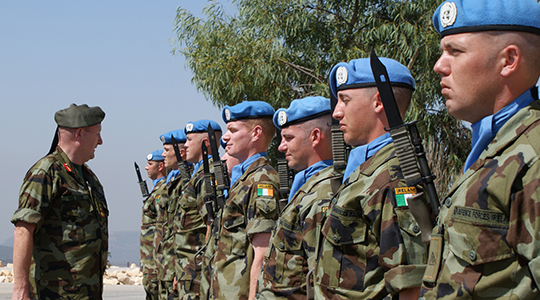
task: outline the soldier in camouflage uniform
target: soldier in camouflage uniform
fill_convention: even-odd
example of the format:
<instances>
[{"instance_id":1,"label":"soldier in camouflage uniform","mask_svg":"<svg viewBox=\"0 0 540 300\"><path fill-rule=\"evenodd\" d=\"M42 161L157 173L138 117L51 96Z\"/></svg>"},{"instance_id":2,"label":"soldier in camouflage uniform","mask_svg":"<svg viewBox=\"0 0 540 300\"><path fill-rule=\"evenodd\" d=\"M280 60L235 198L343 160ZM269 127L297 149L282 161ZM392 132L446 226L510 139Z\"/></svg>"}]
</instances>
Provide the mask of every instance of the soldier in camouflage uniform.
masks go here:
<instances>
[{"instance_id":1,"label":"soldier in camouflage uniform","mask_svg":"<svg viewBox=\"0 0 540 300\"><path fill-rule=\"evenodd\" d=\"M262 272L259 278L259 290L258 299L306 299L306 277L308 272L314 265L316 247L320 236L322 215L326 212L330 200L333 196L331 181L341 182L341 175L333 169L330 125L331 121L331 109L329 99L321 97L307 97L302 99L292 101L288 109L280 108L274 115L273 120L276 127L281 130L282 141L277 150L286 154L289 168L298 171L294 179L289 196L289 202L283 211L272 234L271 243L265 257Z\"/></svg>"},{"instance_id":2,"label":"soldier in camouflage uniform","mask_svg":"<svg viewBox=\"0 0 540 300\"><path fill-rule=\"evenodd\" d=\"M204 143L208 149L209 157L211 153L208 136L208 126L214 129L217 141L221 136L221 128L218 123L210 120L200 120L195 122L189 122L185 127L185 133L187 137L187 141L185 145L187 161L194 164L194 170L191 178L187 184L177 203L177 207L174 222L174 250L176 258L175 267L178 293L179 299L198 299L201 276L201 266L194 263L194 256L201 248L205 243L206 239L207 229L210 225L207 219L207 213L205 205L206 187L203 179L204 171L202 166L203 162L202 143ZM213 172L211 156L209 158L209 171Z\"/></svg>"},{"instance_id":3,"label":"soldier in camouflage uniform","mask_svg":"<svg viewBox=\"0 0 540 300\"><path fill-rule=\"evenodd\" d=\"M472 149L466 161L463 171L442 203L438 223L433 232L421 296L426 299L540 299L540 237L539 233L540 175L540 105L536 83L540 74L540 61L538 53L540 46L540 5L535 0L512 0L480 1L464 0L444 3L434 13L433 22L442 39L441 44L442 53L434 68L441 76L442 93L449 113L458 118L472 123Z\"/></svg>"},{"instance_id":4,"label":"soldier in camouflage uniform","mask_svg":"<svg viewBox=\"0 0 540 300\"><path fill-rule=\"evenodd\" d=\"M203 286L201 298L221 299L254 299L257 289L257 280L268 245L271 231L279 214L278 201L280 197L278 186L278 174L270 165L266 155L266 151L275 133L275 128L271 121L275 110L267 103L258 101L247 101L231 107L225 106L222 113L223 119L227 124L227 130L222 139L227 143L226 150L229 155L238 159L240 163L234 167L231 173L231 185L226 202L220 217L217 230L212 230L209 245L217 245L214 253L204 255L213 259L203 261L203 268L210 271L210 282Z\"/></svg>"},{"instance_id":5,"label":"soldier in camouflage uniform","mask_svg":"<svg viewBox=\"0 0 540 300\"><path fill-rule=\"evenodd\" d=\"M422 275L425 268L426 251L420 235L420 229L410 212L407 203L408 197L419 192L419 187L407 187L395 152L392 139L385 129L389 127L381 100L370 66L369 59L356 59L346 63L342 62L334 66L330 74L330 89L339 101L332 116L339 121L346 142L355 147L350 154L344 174L344 181L329 206L322 230L322 238L314 274L314 288L316 298L349 299L387 299L418 296ZM404 115L409 104L414 86L414 80L407 68L393 59L380 58L387 69L400 114Z\"/></svg>"},{"instance_id":6,"label":"soldier in camouflage uniform","mask_svg":"<svg viewBox=\"0 0 540 300\"><path fill-rule=\"evenodd\" d=\"M176 212L177 194L181 191L182 181L173 144L175 141L179 149L181 158L185 155L184 143L186 142L186 137L183 129L172 131L160 136L164 149L163 154L165 167L172 170L167 177L166 183L157 191L159 199L158 204L158 214L156 220L156 236L155 240L156 262L156 266L158 270L159 288L160 299L168 299L170 295L175 295L174 278L174 260L175 258L173 246L174 242L173 219Z\"/></svg>"},{"instance_id":7,"label":"soldier in camouflage uniform","mask_svg":"<svg viewBox=\"0 0 540 300\"><path fill-rule=\"evenodd\" d=\"M108 211L103 189L97 177L85 163L94 157L95 148L102 143L100 132L105 113L98 107L89 107L85 104L78 106L73 104L68 108L56 112L55 120L58 125L55 139L48 155L37 162L27 173L20 191L19 206L10 221L15 225L14 251L13 256L15 280L12 299L93 299L102 299L103 279L107 261L108 245Z\"/></svg>"},{"instance_id":8,"label":"soldier in camouflage uniform","mask_svg":"<svg viewBox=\"0 0 540 300\"><path fill-rule=\"evenodd\" d=\"M153 182L153 187L151 193L143 202L141 230L140 245L140 263L143 275L143 285L145 289L147 300L155 300L159 299L159 294L157 272L153 254L157 212L156 207L156 192L166 181L166 169L164 165L164 157L162 156L163 150L155 150L146 157L148 162L145 168L147 170L148 176Z\"/></svg>"}]
</instances>

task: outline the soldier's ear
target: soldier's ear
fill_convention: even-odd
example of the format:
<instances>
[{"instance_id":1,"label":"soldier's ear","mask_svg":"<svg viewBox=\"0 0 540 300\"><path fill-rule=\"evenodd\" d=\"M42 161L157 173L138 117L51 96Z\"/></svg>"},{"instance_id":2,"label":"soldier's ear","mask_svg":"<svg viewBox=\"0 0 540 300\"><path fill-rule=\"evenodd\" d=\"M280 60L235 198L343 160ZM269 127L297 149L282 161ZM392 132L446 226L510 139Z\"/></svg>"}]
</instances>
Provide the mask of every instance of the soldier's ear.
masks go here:
<instances>
[{"instance_id":1,"label":"soldier's ear","mask_svg":"<svg viewBox=\"0 0 540 300\"><path fill-rule=\"evenodd\" d=\"M321 141L322 133L320 129L318 128L314 128L311 132L309 137L312 147L315 148Z\"/></svg>"},{"instance_id":2,"label":"soldier's ear","mask_svg":"<svg viewBox=\"0 0 540 300\"><path fill-rule=\"evenodd\" d=\"M262 137L263 131L262 127L260 125L256 125L252 130L251 133L253 142L258 140Z\"/></svg>"},{"instance_id":3,"label":"soldier's ear","mask_svg":"<svg viewBox=\"0 0 540 300\"><path fill-rule=\"evenodd\" d=\"M502 67L501 74L503 77L507 77L512 74L516 72L521 61L522 55L521 50L515 45L509 45L501 51L499 56L502 63Z\"/></svg>"},{"instance_id":4,"label":"soldier's ear","mask_svg":"<svg viewBox=\"0 0 540 300\"><path fill-rule=\"evenodd\" d=\"M374 112L378 114L383 113L384 113L384 108L379 91L372 97L373 103L372 101Z\"/></svg>"}]
</instances>

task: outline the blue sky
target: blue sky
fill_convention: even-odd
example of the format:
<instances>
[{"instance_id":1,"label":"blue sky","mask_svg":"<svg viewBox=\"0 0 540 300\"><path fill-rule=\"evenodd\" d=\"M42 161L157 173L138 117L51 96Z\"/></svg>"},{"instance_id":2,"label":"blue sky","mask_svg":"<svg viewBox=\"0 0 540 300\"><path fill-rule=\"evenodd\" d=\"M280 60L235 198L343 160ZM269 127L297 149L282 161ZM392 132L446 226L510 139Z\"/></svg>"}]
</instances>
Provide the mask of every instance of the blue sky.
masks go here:
<instances>
[{"instance_id":1,"label":"blue sky","mask_svg":"<svg viewBox=\"0 0 540 300\"><path fill-rule=\"evenodd\" d=\"M186 122L204 118L213 119L224 127L219 110L203 97L191 83L192 74L185 66L183 56L171 54L174 22L177 7L181 5L197 15L201 14L206 1L128 1L124 0L106 1L102 0L86 1L21 1L0 1L0 137L1 141L0 154L1 167L0 186L2 192L0 216L0 243L13 235L13 226L9 221L17 206L19 188L28 169L48 151L56 125L53 118L55 112L74 103L101 107L106 113L102 131L103 144L96 149L96 158L88 163L100 179L104 187L110 210L110 232L139 230L142 200L133 165L137 161L148 184L152 185L144 170L147 154L162 147L159 135L171 130L183 128Z\"/></svg>"}]
</instances>

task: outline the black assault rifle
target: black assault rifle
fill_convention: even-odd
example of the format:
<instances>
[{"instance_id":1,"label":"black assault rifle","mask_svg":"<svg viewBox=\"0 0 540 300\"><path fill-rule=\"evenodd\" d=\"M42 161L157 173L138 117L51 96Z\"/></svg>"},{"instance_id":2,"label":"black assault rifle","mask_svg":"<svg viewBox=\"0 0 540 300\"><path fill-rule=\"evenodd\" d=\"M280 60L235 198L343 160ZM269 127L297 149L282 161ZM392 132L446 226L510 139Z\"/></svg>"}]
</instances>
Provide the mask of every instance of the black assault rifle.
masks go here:
<instances>
[{"instance_id":1,"label":"black assault rifle","mask_svg":"<svg viewBox=\"0 0 540 300\"><path fill-rule=\"evenodd\" d=\"M416 126L416 121L408 123L404 123L399 112L395 99L386 68L378 58L373 49L370 56L371 67L390 127L389 131L393 140L395 149L405 181L409 187L419 184L423 185L431 202L431 209L435 217L438 215L440 205L434 182L435 177L431 172L428 164L420 135ZM408 199L410 210L421 228L423 242L429 242L433 224L430 211L422 200L414 197Z\"/></svg>"},{"instance_id":2,"label":"black assault rifle","mask_svg":"<svg viewBox=\"0 0 540 300\"><path fill-rule=\"evenodd\" d=\"M285 157L285 153L279 151L278 148L281 143L282 139L281 131L279 130L276 137L277 145L276 149L277 153L276 155L277 161L279 181L279 192L282 197L279 201L279 205L280 211L283 211L288 202L288 197L290 192L290 188L294 177L294 173L289 169L287 161Z\"/></svg>"},{"instance_id":3,"label":"black assault rifle","mask_svg":"<svg viewBox=\"0 0 540 300\"><path fill-rule=\"evenodd\" d=\"M201 145L203 158L203 178L205 186L205 194L204 198L205 206L207 211L208 221L211 225L215 218L215 208L214 208L216 201L216 197L214 181L214 175L210 171L209 167L208 154L208 149L203 139Z\"/></svg>"},{"instance_id":4,"label":"black assault rifle","mask_svg":"<svg viewBox=\"0 0 540 300\"><path fill-rule=\"evenodd\" d=\"M214 130L209 123L208 128L208 132L210 148L213 158L212 164L214 169L214 174L216 182L216 189L221 192L216 197L217 205L216 209L222 209L225 204L225 199L224 192L230 188L230 180L227 167L225 161L220 160L218 147Z\"/></svg>"},{"instance_id":5,"label":"black assault rifle","mask_svg":"<svg viewBox=\"0 0 540 300\"><path fill-rule=\"evenodd\" d=\"M142 179L142 178L138 164L135 161L134 164L138 180L138 183L140 186L141 191L143 198L147 198L149 195L149 193L146 181Z\"/></svg>"},{"instance_id":6,"label":"black assault rifle","mask_svg":"<svg viewBox=\"0 0 540 300\"><path fill-rule=\"evenodd\" d=\"M180 151L178 146L178 142L176 140L172 135L171 139L173 147L177 161L178 168L180 172L181 177L184 184L188 182L191 178L191 174L188 163L186 160L182 160Z\"/></svg>"}]
</instances>

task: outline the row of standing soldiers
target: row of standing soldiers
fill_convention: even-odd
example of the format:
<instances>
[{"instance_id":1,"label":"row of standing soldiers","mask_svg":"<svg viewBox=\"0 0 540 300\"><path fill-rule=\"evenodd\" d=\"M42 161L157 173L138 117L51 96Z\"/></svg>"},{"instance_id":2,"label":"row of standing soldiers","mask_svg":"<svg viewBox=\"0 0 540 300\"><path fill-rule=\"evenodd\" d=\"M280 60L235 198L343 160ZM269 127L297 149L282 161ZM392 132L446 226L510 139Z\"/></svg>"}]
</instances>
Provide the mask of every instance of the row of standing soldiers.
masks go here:
<instances>
[{"instance_id":1,"label":"row of standing soldiers","mask_svg":"<svg viewBox=\"0 0 540 300\"><path fill-rule=\"evenodd\" d=\"M227 159L217 159L217 143L222 131L215 122L205 120L189 123L175 137L180 171L157 184L145 205L145 213L155 208L155 233L143 230L143 237L149 237L153 266L147 265L147 290L149 297L190 299L460 299L483 298L534 299L540 296L540 233L537 214L540 201L538 174L540 166L540 107L536 82L540 74L540 63L537 52L540 47L540 6L535 0L499 0L485 1L457 0L444 2L435 11L433 23L441 38L441 57L433 68L441 77L442 92L449 114L472 124L472 150L461 173L442 202L433 191L433 177L426 170L425 156L413 124L403 124L401 119L407 110L415 87L415 81L406 67L391 59L357 59L335 65L329 74L330 98L308 97L292 101L289 107L274 111L268 103L252 101L224 107L222 115L228 129L223 136ZM289 173L276 171L270 166L266 152L277 127L280 150L288 167L297 172L289 188ZM168 158L168 136L163 134L165 167L173 168L173 160ZM348 155L340 155L338 134L352 149ZM412 176L407 155L413 150L413 164L422 174ZM229 177L222 169L230 161L230 184L222 185L219 181Z\"/></svg>"}]
</instances>

